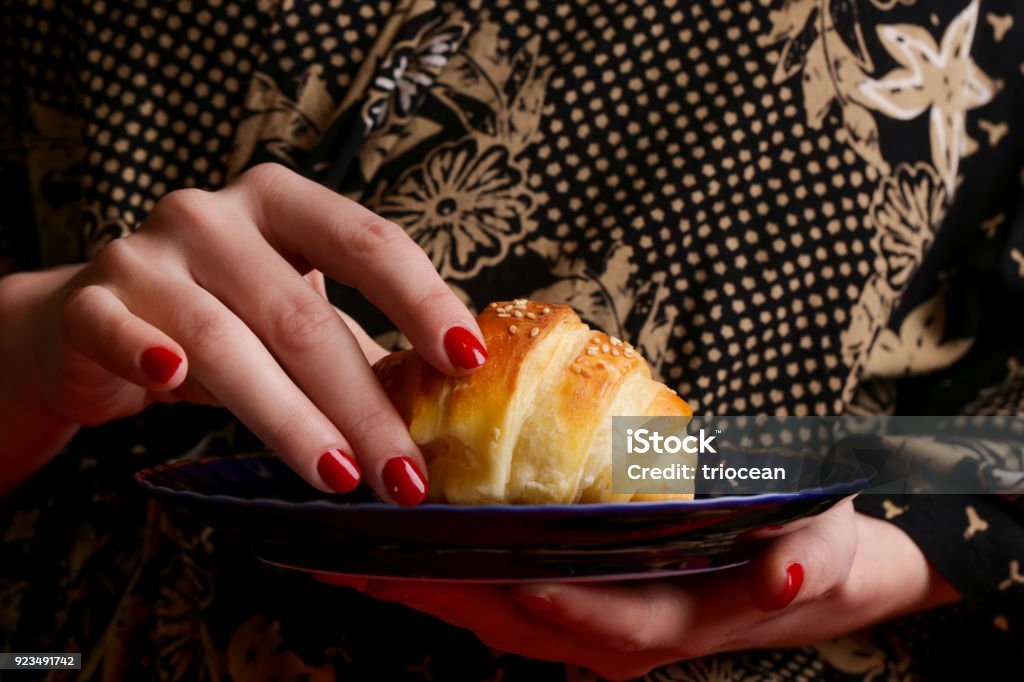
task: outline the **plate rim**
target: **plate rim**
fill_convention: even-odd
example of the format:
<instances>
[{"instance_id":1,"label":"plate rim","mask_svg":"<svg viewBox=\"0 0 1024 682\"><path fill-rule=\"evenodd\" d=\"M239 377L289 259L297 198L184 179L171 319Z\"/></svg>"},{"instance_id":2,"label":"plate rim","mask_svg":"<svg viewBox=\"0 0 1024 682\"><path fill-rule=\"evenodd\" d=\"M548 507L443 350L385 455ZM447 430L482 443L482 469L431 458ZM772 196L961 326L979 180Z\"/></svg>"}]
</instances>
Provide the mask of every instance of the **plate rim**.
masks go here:
<instances>
[{"instance_id":1,"label":"plate rim","mask_svg":"<svg viewBox=\"0 0 1024 682\"><path fill-rule=\"evenodd\" d=\"M556 577L506 578L432 578L428 577L383 575L351 572L322 571L298 565L268 559L261 555L255 547L253 550L254 556L263 564L281 569L303 573L310 575L321 574L339 575L364 579L400 582L419 582L486 585L520 584L581 583L605 583L612 581L661 579L703 573L708 573L735 568L749 564L753 560L749 558L732 561L721 565L682 569L673 569L631 573Z\"/></svg>"},{"instance_id":2,"label":"plate rim","mask_svg":"<svg viewBox=\"0 0 1024 682\"><path fill-rule=\"evenodd\" d=\"M210 502L227 503L245 507L252 506L334 512L373 512L397 514L424 513L428 512L454 515L483 513L504 515L535 514L572 514L578 516L601 515L617 511L637 511L658 512L683 509L715 509L721 507L749 506L828 497L855 495L868 486L876 474L869 472L854 480L791 493L767 493L744 495L731 495L685 500L590 503L461 505L433 502L412 506L400 506L379 501L356 503L323 499L300 501L290 501L267 497L243 498L224 493L207 494L187 489L174 489L150 480L148 476L173 469L227 460L277 459L274 454L249 453L224 457L206 457L198 459L179 459L140 469L134 475L135 482L158 498L175 499L188 498Z\"/></svg>"}]
</instances>

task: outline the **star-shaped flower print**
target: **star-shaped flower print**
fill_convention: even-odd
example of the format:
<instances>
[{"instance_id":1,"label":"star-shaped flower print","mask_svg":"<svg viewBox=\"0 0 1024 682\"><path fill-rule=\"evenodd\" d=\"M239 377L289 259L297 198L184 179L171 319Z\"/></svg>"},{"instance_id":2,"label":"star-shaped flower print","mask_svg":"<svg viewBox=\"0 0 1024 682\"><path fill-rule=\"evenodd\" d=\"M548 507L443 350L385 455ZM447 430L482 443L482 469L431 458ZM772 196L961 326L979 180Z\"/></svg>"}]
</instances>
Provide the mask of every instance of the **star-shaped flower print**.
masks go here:
<instances>
[{"instance_id":1,"label":"star-shaped flower print","mask_svg":"<svg viewBox=\"0 0 1024 682\"><path fill-rule=\"evenodd\" d=\"M938 47L929 30L919 26L904 24L878 26L877 31L881 42L900 65L879 80L868 79L858 85L868 106L892 118L909 120L929 111L930 141L934 166L942 178L948 193L952 194L955 186L960 158L968 153L973 146L965 128L965 115L967 111L988 103L994 95L995 86L990 78L980 70L971 57L970 52L978 20L978 0L973 1L949 24Z\"/></svg>"}]
</instances>

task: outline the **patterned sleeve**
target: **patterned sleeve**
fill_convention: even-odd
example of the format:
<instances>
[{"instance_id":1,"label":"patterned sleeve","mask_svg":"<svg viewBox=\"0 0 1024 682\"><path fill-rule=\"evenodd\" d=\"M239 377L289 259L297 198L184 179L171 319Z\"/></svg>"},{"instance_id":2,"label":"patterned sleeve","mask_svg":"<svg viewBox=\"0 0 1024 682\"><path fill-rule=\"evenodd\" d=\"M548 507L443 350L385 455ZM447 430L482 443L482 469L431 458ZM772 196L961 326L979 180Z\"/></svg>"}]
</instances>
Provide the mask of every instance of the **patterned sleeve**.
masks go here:
<instances>
[{"instance_id":1,"label":"patterned sleeve","mask_svg":"<svg viewBox=\"0 0 1024 682\"><path fill-rule=\"evenodd\" d=\"M1004 204L979 208L979 221L967 222L952 239L957 255L934 269L928 285L921 284L882 333L868 368L877 370L863 385L855 404L860 411L896 414L1024 416L1024 354L1019 327L1024 300L1024 202L1021 198L1024 170L1006 186ZM991 610L993 626L1004 631L1024 632L1024 497L988 495L863 495L855 501L859 511L894 522L916 542L936 568L962 596ZM972 442L972 456L980 466L1018 472L1022 469L1020 442L1006 443L1004 448ZM937 372L919 371L932 363L948 366Z\"/></svg>"},{"instance_id":2,"label":"patterned sleeve","mask_svg":"<svg viewBox=\"0 0 1024 682\"><path fill-rule=\"evenodd\" d=\"M936 495L862 495L855 500L857 511L888 520L899 527L912 538L940 574L967 600L976 602L993 613L991 623L1000 630L1024 633L1024 518L1010 500L994 496Z\"/></svg>"}]
</instances>

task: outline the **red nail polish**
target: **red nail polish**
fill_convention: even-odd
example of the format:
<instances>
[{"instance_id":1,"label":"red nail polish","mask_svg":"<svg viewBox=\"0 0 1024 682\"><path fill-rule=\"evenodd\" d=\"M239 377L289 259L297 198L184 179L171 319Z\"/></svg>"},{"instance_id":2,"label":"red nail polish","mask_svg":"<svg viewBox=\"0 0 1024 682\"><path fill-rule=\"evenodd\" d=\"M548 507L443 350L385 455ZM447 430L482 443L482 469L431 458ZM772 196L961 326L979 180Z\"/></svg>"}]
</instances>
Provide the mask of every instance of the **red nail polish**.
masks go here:
<instances>
[{"instance_id":1,"label":"red nail polish","mask_svg":"<svg viewBox=\"0 0 1024 682\"><path fill-rule=\"evenodd\" d=\"M425 499L427 492L427 484L423 475L412 460L403 456L396 456L387 461L382 472L382 478L388 493L394 501L403 506L411 506L419 504Z\"/></svg>"},{"instance_id":2,"label":"red nail polish","mask_svg":"<svg viewBox=\"0 0 1024 682\"><path fill-rule=\"evenodd\" d=\"M553 610L554 605L551 599L543 595L535 594L531 594L513 593L513 596L519 605L529 612L539 614L547 613Z\"/></svg>"},{"instance_id":3,"label":"red nail polish","mask_svg":"<svg viewBox=\"0 0 1024 682\"><path fill-rule=\"evenodd\" d=\"M785 527L782 525L767 525L763 527L765 530L774 531L782 530Z\"/></svg>"},{"instance_id":4,"label":"red nail polish","mask_svg":"<svg viewBox=\"0 0 1024 682\"><path fill-rule=\"evenodd\" d=\"M781 610L790 604L796 597L802 585L804 578L804 569L800 563L792 563L787 567L785 581L782 591L779 595L777 600L772 606L772 610Z\"/></svg>"},{"instance_id":5,"label":"red nail polish","mask_svg":"<svg viewBox=\"0 0 1024 682\"><path fill-rule=\"evenodd\" d=\"M143 352L140 359L141 368L150 379L159 383L166 383L173 377L183 360L175 353L164 347L153 347Z\"/></svg>"},{"instance_id":6,"label":"red nail polish","mask_svg":"<svg viewBox=\"0 0 1024 682\"><path fill-rule=\"evenodd\" d=\"M455 367L468 370L477 368L484 364L488 358L487 352L477 337L463 327L453 327L445 334L444 343L445 349L451 362Z\"/></svg>"},{"instance_id":7,"label":"red nail polish","mask_svg":"<svg viewBox=\"0 0 1024 682\"><path fill-rule=\"evenodd\" d=\"M361 471L351 456L339 449L333 449L320 456L317 465L317 471L323 481L334 491L340 493L348 493L358 486L361 476Z\"/></svg>"}]
</instances>

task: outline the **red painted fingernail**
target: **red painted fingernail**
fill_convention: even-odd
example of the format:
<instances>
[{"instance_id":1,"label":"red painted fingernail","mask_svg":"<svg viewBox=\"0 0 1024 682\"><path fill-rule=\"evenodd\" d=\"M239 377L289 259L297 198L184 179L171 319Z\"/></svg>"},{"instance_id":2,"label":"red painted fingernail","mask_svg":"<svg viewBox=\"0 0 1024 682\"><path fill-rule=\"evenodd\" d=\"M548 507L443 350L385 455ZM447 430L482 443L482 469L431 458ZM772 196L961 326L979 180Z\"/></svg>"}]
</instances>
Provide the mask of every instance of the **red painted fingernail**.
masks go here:
<instances>
[{"instance_id":1,"label":"red painted fingernail","mask_svg":"<svg viewBox=\"0 0 1024 682\"><path fill-rule=\"evenodd\" d=\"M790 604L796 597L802 585L804 578L804 569L800 563L792 563L787 567L785 581L782 592L779 595L777 600L772 606L772 610L781 610Z\"/></svg>"},{"instance_id":2,"label":"red painted fingernail","mask_svg":"<svg viewBox=\"0 0 1024 682\"><path fill-rule=\"evenodd\" d=\"M473 334L463 327L453 327L445 334L444 345L451 363L457 368L469 370L478 368L488 359L488 355L483 345Z\"/></svg>"},{"instance_id":3,"label":"red painted fingernail","mask_svg":"<svg viewBox=\"0 0 1024 682\"><path fill-rule=\"evenodd\" d=\"M320 456L317 465L317 471L322 480L334 491L340 493L347 493L353 490L358 486L361 476L361 471L351 456L339 449L333 449Z\"/></svg>"},{"instance_id":4,"label":"red painted fingernail","mask_svg":"<svg viewBox=\"0 0 1024 682\"><path fill-rule=\"evenodd\" d=\"M166 383L173 377L182 362L182 358L172 351L163 347L153 347L143 352L140 359L141 368L150 379L159 383Z\"/></svg>"},{"instance_id":5,"label":"red painted fingernail","mask_svg":"<svg viewBox=\"0 0 1024 682\"><path fill-rule=\"evenodd\" d=\"M782 525L767 525L763 527L765 530L774 531L781 530L785 527Z\"/></svg>"},{"instance_id":6,"label":"red painted fingernail","mask_svg":"<svg viewBox=\"0 0 1024 682\"><path fill-rule=\"evenodd\" d=\"M554 606L553 602L549 597L538 594L525 594L516 592L512 595L519 605L529 612L539 614L547 613L553 610Z\"/></svg>"},{"instance_id":7,"label":"red painted fingernail","mask_svg":"<svg viewBox=\"0 0 1024 682\"><path fill-rule=\"evenodd\" d=\"M411 459L403 456L396 456L387 461L382 472L382 478L388 492L394 501L403 506L411 506L419 504L425 499L427 492L427 484L425 478Z\"/></svg>"}]
</instances>

